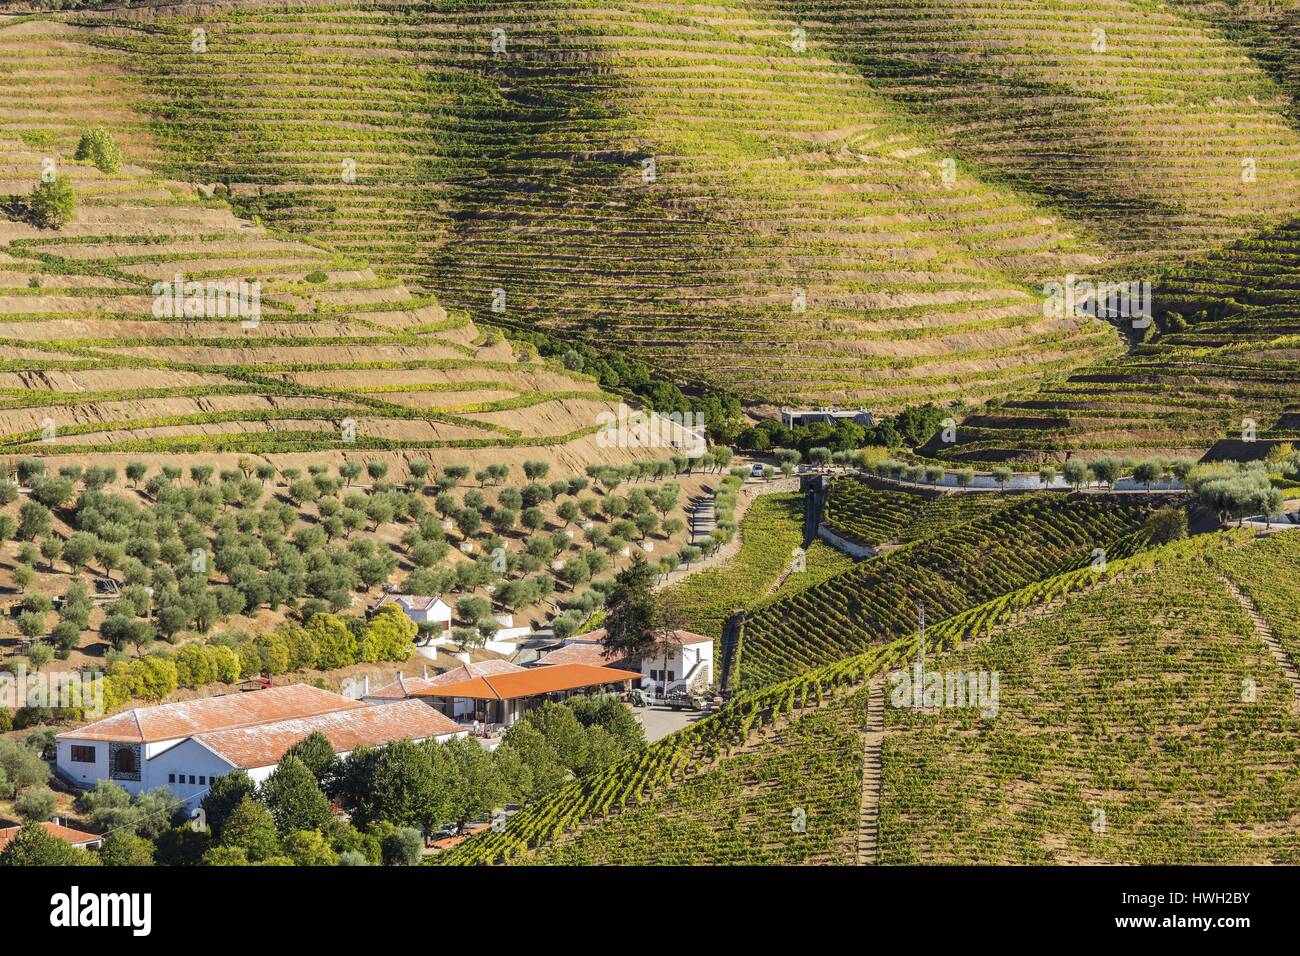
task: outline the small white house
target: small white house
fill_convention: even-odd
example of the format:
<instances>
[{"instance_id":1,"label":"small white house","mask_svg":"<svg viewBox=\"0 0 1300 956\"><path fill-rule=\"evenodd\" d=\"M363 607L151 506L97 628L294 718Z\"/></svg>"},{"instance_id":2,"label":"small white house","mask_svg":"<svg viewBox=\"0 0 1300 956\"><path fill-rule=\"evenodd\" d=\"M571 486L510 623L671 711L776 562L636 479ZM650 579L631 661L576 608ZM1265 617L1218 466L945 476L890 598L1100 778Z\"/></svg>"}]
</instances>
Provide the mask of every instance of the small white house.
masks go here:
<instances>
[{"instance_id":1,"label":"small white house","mask_svg":"<svg viewBox=\"0 0 1300 956\"><path fill-rule=\"evenodd\" d=\"M432 638L431 643L443 643L450 640L453 614L451 607L438 596L422 596L398 594L384 594L371 611L377 611L388 605L395 605Z\"/></svg>"},{"instance_id":2,"label":"small white house","mask_svg":"<svg viewBox=\"0 0 1300 956\"><path fill-rule=\"evenodd\" d=\"M597 666L639 668L642 675L641 688L663 694L666 676L667 690L705 687L713 682L714 642L711 638L683 630L673 631L673 646L666 660L663 654L652 654L638 661L607 651L602 642L605 636L604 628L570 638L559 648L544 655L538 660L537 666L579 663Z\"/></svg>"},{"instance_id":3,"label":"small white house","mask_svg":"<svg viewBox=\"0 0 1300 956\"><path fill-rule=\"evenodd\" d=\"M673 651L666 656L662 654L652 654L641 660L642 686L660 694L673 690L703 688L713 683L714 643L712 638L682 630L674 631Z\"/></svg>"}]
</instances>

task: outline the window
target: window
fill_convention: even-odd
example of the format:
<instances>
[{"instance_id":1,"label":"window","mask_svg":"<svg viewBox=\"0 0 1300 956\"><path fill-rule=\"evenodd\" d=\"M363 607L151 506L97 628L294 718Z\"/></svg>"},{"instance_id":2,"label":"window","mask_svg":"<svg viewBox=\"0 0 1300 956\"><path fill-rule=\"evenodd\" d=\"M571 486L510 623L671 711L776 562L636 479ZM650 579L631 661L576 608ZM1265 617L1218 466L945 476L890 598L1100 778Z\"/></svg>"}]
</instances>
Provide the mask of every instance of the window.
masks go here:
<instances>
[{"instance_id":1,"label":"window","mask_svg":"<svg viewBox=\"0 0 1300 956\"><path fill-rule=\"evenodd\" d=\"M201 775L199 778L199 785L206 785L206 776Z\"/></svg>"},{"instance_id":2,"label":"window","mask_svg":"<svg viewBox=\"0 0 1300 956\"><path fill-rule=\"evenodd\" d=\"M70 746L70 758L73 762L86 763L94 763L96 760L96 750L95 746L77 745Z\"/></svg>"},{"instance_id":3,"label":"window","mask_svg":"<svg viewBox=\"0 0 1300 956\"><path fill-rule=\"evenodd\" d=\"M194 785L196 781L195 776L193 775L189 775L189 783L190 785Z\"/></svg>"},{"instance_id":4,"label":"window","mask_svg":"<svg viewBox=\"0 0 1300 956\"><path fill-rule=\"evenodd\" d=\"M168 781L171 785L176 783L176 773L168 773Z\"/></svg>"},{"instance_id":5,"label":"window","mask_svg":"<svg viewBox=\"0 0 1300 956\"><path fill-rule=\"evenodd\" d=\"M117 751L114 760L114 769L117 774L134 774L138 772L136 758L134 750L128 748L124 748Z\"/></svg>"}]
</instances>

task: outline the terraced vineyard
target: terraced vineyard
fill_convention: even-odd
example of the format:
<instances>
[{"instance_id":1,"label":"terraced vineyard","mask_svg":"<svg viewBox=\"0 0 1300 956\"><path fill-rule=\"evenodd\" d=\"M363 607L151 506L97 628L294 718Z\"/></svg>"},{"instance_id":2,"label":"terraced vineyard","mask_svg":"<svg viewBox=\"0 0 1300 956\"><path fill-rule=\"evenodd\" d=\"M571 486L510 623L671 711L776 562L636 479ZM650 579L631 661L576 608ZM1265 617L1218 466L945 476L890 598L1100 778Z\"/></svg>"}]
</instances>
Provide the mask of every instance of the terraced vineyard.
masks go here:
<instances>
[{"instance_id":1,"label":"terraced vineyard","mask_svg":"<svg viewBox=\"0 0 1300 956\"><path fill-rule=\"evenodd\" d=\"M761 686L907 634L915 628L922 601L929 620L935 622L1056 573L1091 564L1100 548L1109 559L1129 553L1141 542L1138 532L1152 502L1141 496L1057 495L1048 493L1021 497L995 513L954 527L949 533L895 550L793 595L776 598L752 610L741 637L737 685L746 688Z\"/></svg>"},{"instance_id":2,"label":"terraced vineyard","mask_svg":"<svg viewBox=\"0 0 1300 956\"><path fill-rule=\"evenodd\" d=\"M435 859L437 863L456 865L510 862L654 862L659 837L675 863L733 863L822 861L829 841L857 808L857 792L851 794L849 807L826 808L828 819L818 822L823 802L790 767L789 755L798 751L803 728L825 734L835 753L861 728L866 682L905 664L915 648L915 638L908 636L733 699L728 706L593 777L576 782L513 815L502 830L483 833ZM1111 561L1100 575L1087 568L1047 578L941 621L927 631L931 651L1003 632L1026 616L1113 581L1119 586L1133 576L1196 564L1249 536L1194 538ZM697 826L679 813L688 795L716 808L731 825L752 835L751 844L742 845L713 827ZM861 781L861 750L851 771L847 756L824 762L808 753L839 793L847 793L851 772ZM692 840L674 838L657 817L666 813L676 827L691 827ZM799 835L791 826L795 808L804 808L807 832ZM809 717L838 714L835 729ZM723 784L743 780L746 786L735 793L723 788ZM789 832L768 832L779 821Z\"/></svg>"},{"instance_id":3,"label":"terraced vineyard","mask_svg":"<svg viewBox=\"0 0 1300 956\"><path fill-rule=\"evenodd\" d=\"M1014 192L970 178L943 184L924 132L863 85L853 69L813 50L791 51L789 21L739 3L726 7L540 4L462 9L452 6L246 3L199 19L135 10L78 15L105 56L146 74L136 102L153 116L166 172L188 180L229 182L245 209L433 287L446 304L482 319L592 331L680 376L737 386L754 398L804 397L889 402L971 391L968 372L981 372L977 390L987 396L1067 371L1118 347L1110 329L1086 319L1046 320L1024 276L1084 269L1096 258ZM204 29L209 56L190 50L194 28ZM493 29L501 30L505 53L492 53ZM715 80L701 84L701 64L708 64Z\"/></svg>"},{"instance_id":4,"label":"terraced vineyard","mask_svg":"<svg viewBox=\"0 0 1300 956\"><path fill-rule=\"evenodd\" d=\"M857 67L876 91L939 129L936 139L955 154L963 172L1013 183L1096 235L1104 235L1112 270L1162 268L1200 250L1254 235L1261 219L1293 216L1300 161L1294 118L1297 101L1294 68L1278 69L1296 49L1294 5L1183 2L1167 5L1119 0L917 0L880 12L855 0L771 0L767 5L807 27L810 41ZM1243 181L1242 162L1253 160L1255 181ZM1226 41L1224 33L1235 34L1244 44Z\"/></svg>"},{"instance_id":5,"label":"terraced vineyard","mask_svg":"<svg viewBox=\"0 0 1300 956\"><path fill-rule=\"evenodd\" d=\"M15 129L24 114L10 100L0 114L28 143L3 141L0 153L0 193L27 194L48 162L68 177L80 204L71 222L55 233L14 220L0 224L0 300L5 358L0 377L0 450L14 454L98 455L108 453L274 453L447 448L500 450L556 445L559 458L574 466L631 453L595 447L597 416L617 403L587 376L520 358L498 335L480 333L463 314L447 314L432 296L412 293L399 280L379 278L364 262L311 241L287 237L234 216L221 199L153 176L131 162L112 173L72 159L74 104L58 99L47 116L70 124L55 130ZM177 277L200 294L229 282L234 290L219 313L159 308L160 290L170 295ZM0 56L11 61L26 57L26 25L0 32ZM93 63L88 49L67 39L60 48L69 63L74 49Z\"/></svg>"},{"instance_id":6,"label":"terraced vineyard","mask_svg":"<svg viewBox=\"0 0 1300 956\"><path fill-rule=\"evenodd\" d=\"M607 817L529 858L528 862L550 865L732 865L853 864L862 771L862 741L860 730L866 719L866 691L861 690L822 709L800 716L752 749L732 757L643 804Z\"/></svg>"},{"instance_id":7,"label":"terraced vineyard","mask_svg":"<svg viewBox=\"0 0 1300 956\"><path fill-rule=\"evenodd\" d=\"M1007 505L1008 498L984 493L959 493L943 495L930 500L920 514L898 533L899 542L907 543L947 533L951 528L964 522L991 515Z\"/></svg>"},{"instance_id":8,"label":"terraced vineyard","mask_svg":"<svg viewBox=\"0 0 1300 956\"><path fill-rule=\"evenodd\" d=\"M1260 542L1251 548L1228 552L1216 558L1216 567L1225 572L1229 579L1246 593L1264 618L1293 662L1300 662L1300 622L1297 618L1296 609L1300 600L1300 539L1289 533L1279 533Z\"/></svg>"},{"instance_id":9,"label":"terraced vineyard","mask_svg":"<svg viewBox=\"0 0 1300 956\"><path fill-rule=\"evenodd\" d=\"M997 511L1009 502L1005 497L982 494L945 494L929 495L890 488L883 488L869 481L850 476L834 479L826 504L825 525L836 533L868 546L876 546L889 542L908 543L945 532L955 525Z\"/></svg>"},{"instance_id":10,"label":"terraced vineyard","mask_svg":"<svg viewBox=\"0 0 1300 956\"><path fill-rule=\"evenodd\" d=\"M529 4L437 5L247 2L197 18L146 9L80 16L106 55L147 72L149 93L135 97L153 116L167 170L188 179L229 181L248 209L433 286L448 304L484 319L589 330L687 377L737 385L750 397L867 401L883 405L944 395L994 397L1117 351L1117 338L1097 322L1045 319L1030 289L1071 272L1139 268L1144 274L1283 218L1296 191L1299 136L1287 124L1289 79L1264 64L1271 40L1226 42L1214 12L1202 19L1125 0L942 4L922 1L868 16L860 3L774 1L718 4ZM1256 183L1240 182L1240 158L1256 162ZM193 53L191 31L198 27L212 55Z\"/></svg>"},{"instance_id":11,"label":"terraced vineyard","mask_svg":"<svg viewBox=\"0 0 1300 956\"><path fill-rule=\"evenodd\" d=\"M877 546L894 539L923 513L930 499L919 494L880 488L866 482L852 478L839 478L832 482L831 490L826 500L824 524L831 530L852 540L868 546Z\"/></svg>"},{"instance_id":12,"label":"terraced vineyard","mask_svg":"<svg viewBox=\"0 0 1300 956\"><path fill-rule=\"evenodd\" d=\"M1141 863L1145 864L1296 863L1300 858L1294 830L1300 807L1300 768L1293 747L1300 725L1283 677L1240 608L1205 561L1170 562L1156 571L1123 578L1073 599L1049 615L996 634L989 642L927 662L932 671L996 672L1001 676L998 715L987 722L968 710L887 709L880 821L881 863ZM1257 546L1241 550L1241 560L1266 565L1270 560Z\"/></svg>"},{"instance_id":13,"label":"terraced vineyard","mask_svg":"<svg viewBox=\"0 0 1300 956\"><path fill-rule=\"evenodd\" d=\"M965 420L957 432L957 444L926 449L936 457L961 460L1060 458L1066 453L1197 456L1212 447L1222 455L1250 455L1242 440L1246 421L1254 422L1257 440L1290 440L1300 435L1300 411L1294 397L1300 374L1296 347L1300 330L1300 220L1295 220L1171 270L1155 292L1157 327L1165 330L1121 359L1084 371Z\"/></svg>"}]
</instances>

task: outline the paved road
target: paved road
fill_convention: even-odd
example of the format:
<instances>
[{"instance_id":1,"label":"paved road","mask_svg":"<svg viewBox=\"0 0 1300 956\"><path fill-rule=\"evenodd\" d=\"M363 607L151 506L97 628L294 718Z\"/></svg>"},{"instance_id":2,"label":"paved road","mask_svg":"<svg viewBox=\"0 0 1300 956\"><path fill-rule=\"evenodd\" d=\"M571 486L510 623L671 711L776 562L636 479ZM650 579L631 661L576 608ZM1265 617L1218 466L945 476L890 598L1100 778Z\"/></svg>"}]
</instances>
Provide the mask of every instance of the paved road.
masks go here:
<instances>
[{"instance_id":1,"label":"paved road","mask_svg":"<svg viewBox=\"0 0 1300 956\"><path fill-rule=\"evenodd\" d=\"M653 742L687 726L704 716L703 712L682 710L678 711L660 707L633 707L633 713L640 718L648 742Z\"/></svg>"}]
</instances>

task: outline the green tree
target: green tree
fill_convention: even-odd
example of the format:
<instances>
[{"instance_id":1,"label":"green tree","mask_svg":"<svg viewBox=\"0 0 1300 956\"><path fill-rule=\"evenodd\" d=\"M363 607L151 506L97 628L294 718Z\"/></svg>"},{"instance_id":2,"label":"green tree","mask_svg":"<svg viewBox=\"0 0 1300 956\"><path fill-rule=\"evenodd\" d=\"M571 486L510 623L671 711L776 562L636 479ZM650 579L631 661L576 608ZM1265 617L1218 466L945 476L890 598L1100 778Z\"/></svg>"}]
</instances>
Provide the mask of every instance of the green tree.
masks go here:
<instances>
[{"instance_id":1,"label":"green tree","mask_svg":"<svg viewBox=\"0 0 1300 956\"><path fill-rule=\"evenodd\" d=\"M52 520L49 510L37 502L28 500L19 508L19 522L16 531L16 535L19 540L30 541L36 538L50 533L52 526Z\"/></svg>"},{"instance_id":2,"label":"green tree","mask_svg":"<svg viewBox=\"0 0 1300 956\"><path fill-rule=\"evenodd\" d=\"M333 746L321 731L314 731L293 745L286 753L286 757L292 756L302 762L312 774L323 791L328 794L335 783L339 768L339 760Z\"/></svg>"},{"instance_id":3,"label":"green tree","mask_svg":"<svg viewBox=\"0 0 1300 956\"><path fill-rule=\"evenodd\" d=\"M259 789L259 797L270 811L278 833L283 837L302 830L316 830L328 823L332 816L331 806L310 769L297 756L285 755Z\"/></svg>"},{"instance_id":4,"label":"green tree","mask_svg":"<svg viewBox=\"0 0 1300 956\"><path fill-rule=\"evenodd\" d=\"M120 830L108 834L97 852L101 863L108 866L152 866L155 862L155 847L153 843L127 830Z\"/></svg>"},{"instance_id":5,"label":"green tree","mask_svg":"<svg viewBox=\"0 0 1300 956\"><path fill-rule=\"evenodd\" d=\"M409 741L399 740L377 749L361 747L351 753L344 764L339 787L339 800L357 825L366 826L384 820L400 825L417 824L437 816L436 805L444 796L440 791L441 784L427 751Z\"/></svg>"},{"instance_id":6,"label":"green tree","mask_svg":"<svg viewBox=\"0 0 1300 956\"><path fill-rule=\"evenodd\" d=\"M71 180L66 174L59 174L53 180L40 182L29 196L27 203L32 223L41 228L59 229L71 219L75 211L77 203L76 193Z\"/></svg>"},{"instance_id":7,"label":"green tree","mask_svg":"<svg viewBox=\"0 0 1300 956\"><path fill-rule=\"evenodd\" d=\"M471 738L454 738L441 745L443 754L450 759L452 778L456 784L448 795L447 818L461 826L499 807L506 797L504 783L489 752Z\"/></svg>"},{"instance_id":8,"label":"green tree","mask_svg":"<svg viewBox=\"0 0 1300 956\"><path fill-rule=\"evenodd\" d=\"M208 793L203 799L201 805L207 825L214 837L219 839L225 824L245 798L252 797L255 793L255 785L244 770L237 769L219 777L212 781Z\"/></svg>"},{"instance_id":9,"label":"green tree","mask_svg":"<svg viewBox=\"0 0 1300 956\"><path fill-rule=\"evenodd\" d=\"M282 843L283 852L298 866L335 866L339 864L339 856L326 841L322 833L317 830L299 830L285 837Z\"/></svg>"},{"instance_id":10,"label":"green tree","mask_svg":"<svg viewBox=\"0 0 1300 956\"><path fill-rule=\"evenodd\" d=\"M1188 525L1186 512L1180 507L1166 506L1156 510L1146 519L1144 527L1152 543L1159 545L1186 538L1188 534Z\"/></svg>"},{"instance_id":11,"label":"green tree","mask_svg":"<svg viewBox=\"0 0 1300 956\"><path fill-rule=\"evenodd\" d=\"M259 862L278 854L280 849L274 820L269 809L249 796L244 796L222 827L218 842L221 847L243 850L249 861Z\"/></svg>"},{"instance_id":12,"label":"green tree","mask_svg":"<svg viewBox=\"0 0 1300 956\"><path fill-rule=\"evenodd\" d=\"M553 750L561 766L576 774L582 771L586 762L586 730L576 717L572 708L553 702L546 702L540 707L532 711L524 719L536 727Z\"/></svg>"},{"instance_id":13,"label":"green tree","mask_svg":"<svg viewBox=\"0 0 1300 956\"><path fill-rule=\"evenodd\" d=\"M1087 463L1080 459L1069 459L1062 467L1062 475L1066 482L1076 491L1089 481L1090 475Z\"/></svg>"},{"instance_id":14,"label":"green tree","mask_svg":"<svg viewBox=\"0 0 1300 956\"><path fill-rule=\"evenodd\" d=\"M384 865L389 866L412 866L419 864L424 841L420 831L410 827L399 827L383 838L381 845Z\"/></svg>"},{"instance_id":15,"label":"green tree","mask_svg":"<svg viewBox=\"0 0 1300 956\"><path fill-rule=\"evenodd\" d=\"M16 793L28 787L45 786L50 776L50 766L42 759L39 752L12 739L0 739L0 769L7 784L7 788L0 796L11 797Z\"/></svg>"},{"instance_id":16,"label":"green tree","mask_svg":"<svg viewBox=\"0 0 1300 956\"><path fill-rule=\"evenodd\" d=\"M365 627L363 636L358 645L358 655L361 660L372 662L384 660L397 661L407 661L415 652L415 640L418 634L418 626L398 608L388 604L372 617Z\"/></svg>"},{"instance_id":17,"label":"green tree","mask_svg":"<svg viewBox=\"0 0 1300 956\"><path fill-rule=\"evenodd\" d=\"M633 555L631 565L616 576L614 586L607 598L608 610L605 621L606 634L602 642L605 647L621 656L640 656L651 644L650 630L654 623L655 605L651 590L657 577L657 571L638 552Z\"/></svg>"},{"instance_id":18,"label":"green tree","mask_svg":"<svg viewBox=\"0 0 1300 956\"><path fill-rule=\"evenodd\" d=\"M330 614L314 614L306 624L306 630L315 641L318 651L317 665L320 669L327 670L349 666L357 662L357 639L351 629L339 618Z\"/></svg>"},{"instance_id":19,"label":"green tree","mask_svg":"<svg viewBox=\"0 0 1300 956\"><path fill-rule=\"evenodd\" d=\"M1013 471L1007 466L995 466L991 471L992 477L1004 494L1006 489L1014 475Z\"/></svg>"},{"instance_id":20,"label":"green tree","mask_svg":"<svg viewBox=\"0 0 1300 956\"><path fill-rule=\"evenodd\" d=\"M1133 470L1132 476L1134 480L1143 484L1149 492L1151 484L1160 480L1167 471L1169 466L1163 459L1151 459L1137 464Z\"/></svg>"},{"instance_id":21,"label":"green tree","mask_svg":"<svg viewBox=\"0 0 1300 956\"><path fill-rule=\"evenodd\" d=\"M45 785L27 788L19 795L14 804L14 809L23 820L40 822L50 820L55 812L57 804L54 792Z\"/></svg>"}]
</instances>

